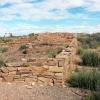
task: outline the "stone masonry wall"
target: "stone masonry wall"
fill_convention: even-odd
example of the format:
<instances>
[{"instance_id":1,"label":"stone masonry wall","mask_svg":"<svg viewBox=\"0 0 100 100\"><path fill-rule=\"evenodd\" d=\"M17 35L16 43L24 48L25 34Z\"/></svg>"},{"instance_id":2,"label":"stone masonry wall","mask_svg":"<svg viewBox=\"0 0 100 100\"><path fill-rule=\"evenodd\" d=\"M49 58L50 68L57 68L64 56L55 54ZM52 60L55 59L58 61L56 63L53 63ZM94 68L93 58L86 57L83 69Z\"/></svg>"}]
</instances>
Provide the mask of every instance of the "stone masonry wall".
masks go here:
<instances>
[{"instance_id":1,"label":"stone masonry wall","mask_svg":"<svg viewBox=\"0 0 100 100\"><path fill-rule=\"evenodd\" d=\"M32 58L34 59L29 59L22 62L12 63L6 63L6 67L1 67L0 70L0 82L26 82L24 83L34 82L38 84L45 84L49 85L58 84L62 84L63 74L63 70L64 60L58 59L54 58L56 59L38 59ZM58 64L59 62L60 60L60 64ZM42 63L42 65L40 64L38 63Z\"/></svg>"},{"instance_id":2,"label":"stone masonry wall","mask_svg":"<svg viewBox=\"0 0 100 100\"><path fill-rule=\"evenodd\" d=\"M24 59L20 62L22 63L8 63L7 62L6 67L1 67L0 70L0 82L26 82L24 83L34 82L38 84L44 84L53 86L55 84L63 84L68 78L70 74L74 71L76 67L74 63L76 53L77 49L77 40L75 37L67 49L66 47L66 50L64 50L53 59L34 59L36 58L30 59Z\"/></svg>"}]
</instances>

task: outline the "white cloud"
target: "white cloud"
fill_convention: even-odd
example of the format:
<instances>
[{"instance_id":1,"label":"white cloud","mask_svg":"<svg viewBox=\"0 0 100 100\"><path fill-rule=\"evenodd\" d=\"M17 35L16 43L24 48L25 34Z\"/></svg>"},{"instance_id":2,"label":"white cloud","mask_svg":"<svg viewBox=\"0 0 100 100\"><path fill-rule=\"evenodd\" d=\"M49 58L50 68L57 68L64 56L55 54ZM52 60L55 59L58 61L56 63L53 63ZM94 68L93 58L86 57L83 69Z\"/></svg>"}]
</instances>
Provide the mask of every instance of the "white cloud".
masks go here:
<instances>
[{"instance_id":1,"label":"white cloud","mask_svg":"<svg viewBox=\"0 0 100 100\"><path fill-rule=\"evenodd\" d=\"M89 11L100 11L100 1L98 0L45 0L44 2L38 3L32 3L28 2L33 0L31 0L0 0L0 5L2 5L6 3L11 3L12 5L11 7L7 8L1 8L0 11L0 15L1 13L0 18L1 18L0 20L5 20L5 17L7 17L6 20L11 20L12 18L12 20L17 18L27 20L32 19L30 20L43 19L61 19L73 17L73 16L77 18L79 16L74 16L74 14L69 14L71 13L66 10L68 9L76 7L81 7L85 8L84 7ZM57 13L49 12L54 9L58 9L60 11ZM16 14L18 14L21 16L17 16L16 18Z\"/></svg>"},{"instance_id":2,"label":"white cloud","mask_svg":"<svg viewBox=\"0 0 100 100\"><path fill-rule=\"evenodd\" d=\"M7 8L0 8L0 21L11 21L16 19L29 20L37 20L48 19L55 20L71 18L74 19L92 19L87 15L89 14L85 15L83 13L79 14L70 14L72 13L68 12L68 9L78 7L82 7L86 9L88 13L89 12L93 12L100 11L100 0L44 0L43 2L39 3L31 3L28 1L37 1L35 0L0 0L0 5L3 5L7 3L11 3L13 5ZM82 25L74 26L62 26L60 25L56 26L56 25L49 27L51 26L43 26L41 27L28 24L20 23L17 25L12 27L8 25L6 25L2 23L1 25L0 23L0 29L2 29L0 33L10 32L14 32L18 34L19 32L23 33L27 33L35 31L35 32L52 31L72 31L73 29L73 32L82 31L100 31L100 26L97 25L97 26ZM51 11L55 9L59 11L56 13L55 13Z\"/></svg>"}]
</instances>

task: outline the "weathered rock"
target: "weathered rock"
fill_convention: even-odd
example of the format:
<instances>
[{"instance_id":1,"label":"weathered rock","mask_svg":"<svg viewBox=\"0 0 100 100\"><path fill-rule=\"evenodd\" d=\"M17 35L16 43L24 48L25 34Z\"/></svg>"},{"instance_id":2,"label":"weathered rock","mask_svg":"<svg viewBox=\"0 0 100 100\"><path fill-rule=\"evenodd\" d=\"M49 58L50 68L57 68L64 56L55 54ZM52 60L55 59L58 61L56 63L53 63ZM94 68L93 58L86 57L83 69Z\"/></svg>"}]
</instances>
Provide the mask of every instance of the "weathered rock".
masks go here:
<instances>
[{"instance_id":1,"label":"weathered rock","mask_svg":"<svg viewBox=\"0 0 100 100\"><path fill-rule=\"evenodd\" d=\"M7 76L3 76L3 81L8 82L12 82L14 77L13 75L9 75Z\"/></svg>"},{"instance_id":2,"label":"weathered rock","mask_svg":"<svg viewBox=\"0 0 100 100\"><path fill-rule=\"evenodd\" d=\"M28 62L36 62L36 58L30 58L29 57Z\"/></svg>"},{"instance_id":3,"label":"weathered rock","mask_svg":"<svg viewBox=\"0 0 100 100\"><path fill-rule=\"evenodd\" d=\"M32 86L28 86L25 88L29 89L32 89Z\"/></svg>"},{"instance_id":4,"label":"weathered rock","mask_svg":"<svg viewBox=\"0 0 100 100\"><path fill-rule=\"evenodd\" d=\"M7 68L6 67L2 67L1 69L0 67L0 71L4 73L8 73L9 72Z\"/></svg>"},{"instance_id":5,"label":"weathered rock","mask_svg":"<svg viewBox=\"0 0 100 100\"><path fill-rule=\"evenodd\" d=\"M33 69L30 67L18 67L17 70L20 71L31 71Z\"/></svg>"},{"instance_id":6,"label":"weathered rock","mask_svg":"<svg viewBox=\"0 0 100 100\"><path fill-rule=\"evenodd\" d=\"M43 73L47 71L49 69L42 67L33 67L32 70L34 72Z\"/></svg>"},{"instance_id":7,"label":"weathered rock","mask_svg":"<svg viewBox=\"0 0 100 100\"><path fill-rule=\"evenodd\" d=\"M11 63L6 63L6 67L19 67L23 66L23 63L21 62L13 62Z\"/></svg>"},{"instance_id":8,"label":"weathered rock","mask_svg":"<svg viewBox=\"0 0 100 100\"><path fill-rule=\"evenodd\" d=\"M9 73L1 73L1 77L5 77L9 75Z\"/></svg>"},{"instance_id":9,"label":"weathered rock","mask_svg":"<svg viewBox=\"0 0 100 100\"><path fill-rule=\"evenodd\" d=\"M53 80L48 78L42 77L38 77L38 83L42 83L47 85L51 85L51 82L53 85Z\"/></svg>"},{"instance_id":10,"label":"weathered rock","mask_svg":"<svg viewBox=\"0 0 100 100\"><path fill-rule=\"evenodd\" d=\"M22 77L20 75L16 75L15 74L14 79L20 79Z\"/></svg>"},{"instance_id":11,"label":"weathered rock","mask_svg":"<svg viewBox=\"0 0 100 100\"><path fill-rule=\"evenodd\" d=\"M54 73L48 71L43 73L40 75L43 76L54 77Z\"/></svg>"},{"instance_id":12,"label":"weathered rock","mask_svg":"<svg viewBox=\"0 0 100 100\"><path fill-rule=\"evenodd\" d=\"M17 75L28 74L32 74L32 71L30 67L19 67L16 73Z\"/></svg>"},{"instance_id":13,"label":"weathered rock","mask_svg":"<svg viewBox=\"0 0 100 100\"><path fill-rule=\"evenodd\" d=\"M16 75L16 71L11 71L13 72L9 72L9 75Z\"/></svg>"},{"instance_id":14,"label":"weathered rock","mask_svg":"<svg viewBox=\"0 0 100 100\"><path fill-rule=\"evenodd\" d=\"M59 79L63 79L63 73L55 73L55 78Z\"/></svg>"},{"instance_id":15,"label":"weathered rock","mask_svg":"<svg viewBox=\"0 0 100 100\"><path fill-rule=\"evenodd\" d=\"M25 82L25 79L23 78L17 78L19 79L14 79L15 82Z\"/></svg>"},{"instance_id":16,"label":"weathered rock","mask_svg":"<svg viewBox=\"0 0 100 100\"><path fill-rule=\"evenodd\" d=\"M23 62L27 62L27 59L23 58L20 60Z\"/></svg>"},{"instance_id":17,"label":"weathered rock","mask_svg":"<svg viewBox=\"0 0 100 100\"><path fill-rule=\"evenodd\" d=\"M30 73L23 73L22 75L21 73L21 78L33 77L32 76L32 74Z\"/></svg>"},{"instance_id":18,"label":"weathered rock","mask_svg":"<svg viewBox=\"0 0 100 100\"><path fill-rule=\"evenodd\" d=\"M53 59L52 61L48 61L47 64L49 66L56 66L56 63Z\"/></svg>"},{"instance_id":19,"label":"weathered rock","mask_svg":"<svg viewBox=\"0 0 100 100\"><path fill-rule=\"evenodd\" d=\"M25 82L37 82L37 78L25 78Z\"/></svg>"},{"instance_id":20,"label":"weathered rock","mask_svg":"<svg viewBox=\"0 0 100 100\"><path fill-rule=\"evenodd\" d=\"M56 72L61 73L63 72L63 67L51 66L49 66L49 71L51 72L58 73Z\"/></svg>"},{"instance_id":21,"label":"weathered rock","mask_svg":"<svg viewBox=\"0 0 100 100\"><path fill-rule=\"evenodd\" d=\"M31 84L33 87L36 83L37 82L32 82Z\"/></svg>"},{"instance_id":22,"label":"weathered rock","mask_svg":"<svg viewBox=\"0 0 100 100\"><path fill-rule=\"evenodd\" d=\"M15 67L7 67L7 70L10 72L17 71L17 68Z\"/></svg>"},{"instance_id":23,"label":"weathered rock","mask_svg":"<svg viewBox=\"0 0 100 100\"><path fill-rule=\"evenodd\" d=\"M0 77L0 82L4 81L2 80L4 79Z\"/></svg>"}]
</instances>

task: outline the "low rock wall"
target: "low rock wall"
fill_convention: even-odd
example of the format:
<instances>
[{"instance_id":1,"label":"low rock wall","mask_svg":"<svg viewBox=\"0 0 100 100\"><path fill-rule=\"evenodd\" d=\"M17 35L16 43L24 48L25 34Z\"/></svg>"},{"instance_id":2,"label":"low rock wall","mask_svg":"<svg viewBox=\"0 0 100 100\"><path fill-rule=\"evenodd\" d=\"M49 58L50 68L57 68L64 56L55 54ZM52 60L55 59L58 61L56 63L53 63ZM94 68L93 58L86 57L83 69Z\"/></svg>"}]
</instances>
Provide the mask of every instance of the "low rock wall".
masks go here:
<instances>
[{"instance_id":1,"label":"low rock wall","mask_svg":"<svg viewBox=\"0 0 100 100\"><path fill-rule=\"evenodd\" d=\"M51 85L58 83L56 84L61 84L62 82L63 76L63 72L62 74L63 70L62 69L64 68L60 67L55 67L54 69L54 66L49 67L45 66L43 67L4 67L0 68L0 82L28 82L26 83L31 82L35 82L40 84L44 84Z\"/></svg>"}]
</instances>

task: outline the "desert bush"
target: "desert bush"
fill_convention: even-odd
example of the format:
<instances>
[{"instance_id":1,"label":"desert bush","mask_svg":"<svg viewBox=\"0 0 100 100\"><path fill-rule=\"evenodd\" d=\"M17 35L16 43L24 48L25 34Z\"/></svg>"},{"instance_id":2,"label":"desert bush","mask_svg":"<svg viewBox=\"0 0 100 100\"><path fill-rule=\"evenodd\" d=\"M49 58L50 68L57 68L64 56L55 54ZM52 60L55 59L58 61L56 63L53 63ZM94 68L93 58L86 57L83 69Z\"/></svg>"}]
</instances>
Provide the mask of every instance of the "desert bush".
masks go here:
<instances>
[{"instance_id":1,"label":"desert bush","mask_svg":"<svg viewBox=\"0 0 100 100\"><path fill-rule=\"evenodd\" d=\"M8 48L0 48L0 53L3 53L8 51Z\"/></svg>"},{"instance_id":2,"label":"desert bush","mask_svg":"<svg viewBox=\"0 0 100 100\"><path fill-rule=\"evenodd\" d=\"M94 34L78 34L78 41L81 43L80 46L85 49L88 48L98 48L96 47L100 46L100 33L96 33Z\"/></svg>"},{"instance_id":3,"label":"desert bush","mask_svg":"<svg viewBox=\"0 0 100 100\"><path fill-rule=\"evenodd\" d=\"M91 94L91 95L86 97L85 100L100 100L100 92L94 92L92 93Z\"/></svg>"},{"instance_id":4,"label":"desert bush","mask_svg":"<svg viewBox=\"0 0 100 100\"><path fill-rule=\"evenodd\" d=\"M91 66L95 67L100 66L100 55L98 53L91 51L86 51L81 55L82 63L83 65L87 66Z\"/></svg>"},{"instance_id":5,"label":"desert bush","mask_svg":"<svg viewBox=\"0 0 100 100\"><path fill-rule=\"evenodd\" d=\"M21 45L19 48L19 50L23 50L28 48L28 46L26 45Z\"/></svg>"},{"instance_id":6,"label":"desert bush","mask_svg":"<svg viewBox=\"0 0 100 100\"><path fill-rule=\"evenodd\" d=\"M30 33L29 36L32 37L30 36L35 36L35 33Z\"/></svg>"},{"instance_id":7,"label":"desert bush","mask_svg":"<svg viewBox=\"0 0 100 100\"><path fill-rule=\"evenodd\" d=\"M68 83L71 85L69 86L82 88L86 89L95 90L99 90L100 88L100 71L89 71L87 72L79 72L72 74L72 75L69 80Z\"/></svg>"}]
</instances>

